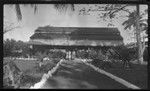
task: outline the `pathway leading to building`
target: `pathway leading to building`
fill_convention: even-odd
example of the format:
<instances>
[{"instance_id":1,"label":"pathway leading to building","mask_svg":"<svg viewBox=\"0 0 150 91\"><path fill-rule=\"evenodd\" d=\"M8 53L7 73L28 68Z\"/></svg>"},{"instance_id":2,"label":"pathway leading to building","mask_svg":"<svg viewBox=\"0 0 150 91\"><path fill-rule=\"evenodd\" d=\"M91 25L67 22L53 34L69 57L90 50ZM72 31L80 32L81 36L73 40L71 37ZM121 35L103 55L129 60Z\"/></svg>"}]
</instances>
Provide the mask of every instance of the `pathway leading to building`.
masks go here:
<instances>
[{"instance_id":1,"label":"pathway leading to building","mask_svg":"<svg viewBox=\"0 0 150 91\"><path fill-rule=\"evenodd\" d=\"M84 63L80 60L69 60L71 61L66 61L61 64L58 69L53 75L53 77L48 78L48 79L42 88L43 89L48 89L46 88L53 89L84 89L128 89L128 88L114 80L96 71L92 68Z\"/></svg>"}]
</instances>

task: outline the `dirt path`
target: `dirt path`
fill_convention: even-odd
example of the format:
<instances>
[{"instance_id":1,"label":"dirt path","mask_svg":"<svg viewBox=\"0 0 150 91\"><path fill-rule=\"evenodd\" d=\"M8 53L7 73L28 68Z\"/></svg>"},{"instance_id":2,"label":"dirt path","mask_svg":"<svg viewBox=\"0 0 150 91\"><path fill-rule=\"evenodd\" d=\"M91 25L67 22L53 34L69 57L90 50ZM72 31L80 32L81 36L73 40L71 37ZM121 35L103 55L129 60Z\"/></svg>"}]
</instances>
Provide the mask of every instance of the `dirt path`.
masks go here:
<instances>
[{"instance_id":1,"label":"dirt path","mask_svg":"<svg viewBox=\"0 0 150 91\"><path fill-rule=\"evenodd\" d=\"M49 78L45 84L42 88L43 89L49 88L50 90L50 88L55 89L64 89L62 88L67 89L129 89L127 88L121 84L106 76L97 72L90 67L86 65L83 62L75 60L73 61L71 61L63 62L60 67L59 67L57 71L53 76L54 77Z\"/></svg>"}]
</instances>

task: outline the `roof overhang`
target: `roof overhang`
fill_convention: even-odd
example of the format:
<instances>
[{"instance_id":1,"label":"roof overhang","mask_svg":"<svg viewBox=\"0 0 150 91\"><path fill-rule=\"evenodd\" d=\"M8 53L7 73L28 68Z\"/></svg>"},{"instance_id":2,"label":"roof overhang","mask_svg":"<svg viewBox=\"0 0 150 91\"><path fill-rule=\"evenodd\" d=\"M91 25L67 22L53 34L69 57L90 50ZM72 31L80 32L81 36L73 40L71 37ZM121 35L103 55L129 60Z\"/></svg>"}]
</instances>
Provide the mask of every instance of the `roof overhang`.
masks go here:
<instances>
[{"instance_id":1,"label":"roof overhang","mask_svg":"<svg viewBox=\"0 0 150 91\"><path fill-rule=\"evenodd\" d=\"M46 39L48 40L44 39L32 39L34 40L30 40L28 43L28 44L33 45L45 45L60 46L116 46L123 45L123 41L119 40L107 40L109 41L105 40L71 40L57 39L50 40Z\"/></svg>"}]
</instances>

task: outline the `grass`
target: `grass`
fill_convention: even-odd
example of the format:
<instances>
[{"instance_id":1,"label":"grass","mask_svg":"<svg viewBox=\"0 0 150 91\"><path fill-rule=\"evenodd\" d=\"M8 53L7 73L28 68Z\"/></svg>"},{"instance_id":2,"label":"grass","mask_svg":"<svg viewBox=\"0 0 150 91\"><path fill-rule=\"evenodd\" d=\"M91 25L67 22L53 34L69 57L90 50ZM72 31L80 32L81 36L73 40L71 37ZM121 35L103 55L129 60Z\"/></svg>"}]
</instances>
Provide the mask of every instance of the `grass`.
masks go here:
<instances>
[{"instance_id":1,"label":"grass","mask_svg":"<svg viewBox=\"0 0 150 91\"><path fill-rule=\"evenodd\" d=\"M131 63L130 65L131 67L127 69L123 67L123 63L121 62L110 63L109 65L112 65L109 67L103 67L103 64L106 62L100 61L96 64L93 64L92 62L92 64L110 73L112 73L112 74L117 76L137 86L143 89L147 89L148 81L148 74L147 67L146 65L134 64Z\"/></svg>"},{"instance_id":2,"label":"grass","mask_svg":"<svg viewBox=\"0 0 150 91\"><path fill-rule=\"evenodd\" d=\"M20 88L28 88L32 85L33 85L41 80L42 77L44 73L46 73L54 67L60 60L56 60L56 59L49 62L41 67L38 67L38 62L35 60L36 61L32 60L19 60L17 59L15 60L6 59L2 61L5 63L9 61L14 61L14 62L17 66L23 73L23 74L20 86L22 87Z\"/></svg>"}]
</instances>

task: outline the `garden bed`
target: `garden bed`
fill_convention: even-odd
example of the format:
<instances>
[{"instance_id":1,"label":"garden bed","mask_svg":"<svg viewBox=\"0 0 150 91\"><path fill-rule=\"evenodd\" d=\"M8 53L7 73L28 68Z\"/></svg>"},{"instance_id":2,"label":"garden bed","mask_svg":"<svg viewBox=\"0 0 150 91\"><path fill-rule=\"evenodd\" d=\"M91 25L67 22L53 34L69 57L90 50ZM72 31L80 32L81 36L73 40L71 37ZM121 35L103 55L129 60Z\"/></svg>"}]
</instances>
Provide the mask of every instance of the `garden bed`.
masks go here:
<instances>
[{"instance_id":1,"label":"garden bed","mask_svg":"<svg viewBox=\"0 0 150 91\"><path fill-rule=\"evenodd\" d=\"M33 85L41 80L42 77L44 73L46 73L54 67L56 66L56 64L61 60L59 59L55 59L48 62L44 65L43 64L40 68L37 61L35 60L20 60L22 59L18 60L20 59L10 60L4 59L4 63L11 61L15 61L14 62L19 69L23 72L23 75L21 79L20 88L28 88L32 85Z\"/></svg>"}]
</instances>

